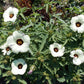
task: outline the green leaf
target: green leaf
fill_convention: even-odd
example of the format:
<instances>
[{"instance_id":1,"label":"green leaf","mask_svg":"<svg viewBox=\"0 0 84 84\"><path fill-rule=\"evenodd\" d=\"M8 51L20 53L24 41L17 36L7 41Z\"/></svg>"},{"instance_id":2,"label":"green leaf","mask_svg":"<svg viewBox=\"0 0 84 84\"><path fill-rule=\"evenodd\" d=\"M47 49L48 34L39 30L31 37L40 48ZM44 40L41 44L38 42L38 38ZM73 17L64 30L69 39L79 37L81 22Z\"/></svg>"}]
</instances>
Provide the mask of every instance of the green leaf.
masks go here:
<instances>
[{"instance_id":1,"label":"green leaf","mask_svg":"<svg viewBox=\"0 0 84 84\"><path fill-rule=\"evenodd\" d=\"M41 52L44 47L44 46L46 42L47 37L48 39L48 34L43 38L42 43L40 46L39 52L40 51Z\"/></svg>"},{"instance_id":2,"label":"green leaf","mask_svg":"<svg viewBox=\"0 0 84 84\"><path fill-rule=\"evenodd\" d=\"M51 84L52 84L51 80L49 79L48 78L48 83Z\"/></svg>"},{"instance_id":3,"label":"green leaf","mask_svg":"<svg viewBox=\"0 0 84 84\"><path fill-rule=\"evenodd\" d=\"M33 23L30 24L25 26L24 26L19 30L24 30L30 27L31 26L33 26Z\"/></svg>"},{"instance_id":4,"label":"green leaf","mask_svg":"<svg viewBox=\"0 0 84 84\"><path fill-rule=\"evenodd\" d=\"M56 74L59 69L60 68L54 68L54 73Z\"/></svg>"},{"instance_id":5,"label":"green leaf","mask_svg":"<svg viewBox=\"0 0 84 84\"><path fill-rule=\"evenodd\" d=\"M8 70L10 70L10 67L5 67L4 65L0 65L0 68Z\"/></svg>"},{"instance_id":6,"label":"green leaf","mask_svg":"<svg viewBox=\"0 0 84 84\"><path fill-rule=\"evenodd\" d=\"M9 84L10 80L7 80L6 84Z\"/></svg>"},{"instance_id":7,"label":"green leaf","mask_svg":"<svg viewBox=\"0 0 84 84\"><path fill-rule=\"evenodd\" d=\"M1 76L1 72L2 72L0 68L0 74Z\"/></svg>"},{"instance_id":8,"label":"green leaf","mask_svg":"<svg viewBox=\"0 0 84 84\"><path fill-rule=\"evenodd\" d=\"M46 13L48 13L49 7L47 3L46 6Z\"/></svg>"},{"instance_id":9,"label":"green leaf","mask_svg":"<svg viewBox=\"0 0 84 84\"><path fill-rule=\"evenodd\" d=\"M78 40L74 37L70 37L75 41L76 41Z\"/></svg>"},{"instance_id":10,"label":"green leaf","mask_svg":"<svg viewBox=\"0 0 84 84\"><path fill-rule=\"evenodd\" d=\"M26 20L23 14L21 13L20 12L21 17L25 20Z\"/></svg>"},{"instance_id":11,"label":"green leaf","mask_svg":"<svg viewBox=\"0 0 84 84\"><path fill-rule=\"evenodd\" d=\"M60 66L64 67L63 66L65 65L61 62L59 62Z\"/></svg>"},{"instance_id":12,"label":"green leaf","mask_svg":"<svg viewBox=\"0 0 84 84\"><path fill-rule=\"evenodd\" d=\"M63 77L61 78L56 79L60 82L65 82L65 78Z\"/></svg>"},{"instance_id":13,"label":"green leaf","mask_svg":"<svg viewBox=\"0 0 84 84\"><path fill-rule=\"evenodd\" d=\"M22 8L18 11L21 13L22 13L28 9L25 7Z\"/></svg>"},{"instance_id":14,"label":"green leaf","mask_svg":"<svg viewBox=\"0 0 84 84\"><path fill-rule=\"evenodd\" d=\"M7 73L3 73L3 76L1 77L7 77L9 75Z\"/></svg>"},{"instance_id":15,"label":"green leaf","mask_svg":"<svg viewBox=\"0 0 84 84\"><path fill-rule=\"evenodd\" d=\"M20 79L18 79L19 82L23 84L27 84L28 83L24 80Z\"/></svg>"},{"instance_id":16,"label":"green leaf","mask_svg":"<svg viewBox=\"0 0 84 84\"><path fill-rule=\"evenodd\" d=\"M82 42L82 47L84 47L84 39Z\"/></svg>"},{"instance_id":17,"label":"green leaf","mask_svg":"<svg viewBox=\"0 0 84 84\"><path fill-rule=\"evenodd\" d=\"M45 64L43 64L48 71L50 71L51 74L53 74L53 70L50 69L52 68L50 68Z\"/></svg>"}]
</instances>

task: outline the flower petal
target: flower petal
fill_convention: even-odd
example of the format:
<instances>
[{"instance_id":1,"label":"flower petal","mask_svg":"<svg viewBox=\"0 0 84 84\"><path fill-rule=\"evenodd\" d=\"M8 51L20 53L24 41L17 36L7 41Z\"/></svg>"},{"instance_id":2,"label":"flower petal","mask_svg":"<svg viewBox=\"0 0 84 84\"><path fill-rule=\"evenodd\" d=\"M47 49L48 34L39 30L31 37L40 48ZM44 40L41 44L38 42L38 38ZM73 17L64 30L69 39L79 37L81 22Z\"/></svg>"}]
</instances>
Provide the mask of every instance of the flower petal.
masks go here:
<instances>
[{"instance_id":1,"label":"flower petal","mask_svg":"<svg viewBox=\"0 0 84 84\"><path fill-rule=\"evenodd\" d=\"M22 38L23 40L24 33L21 33L17 31L16 31L14 32L13 33L13 37L16 41L16 39L21 39Z\"/></svg>"},{"instance_id":2,"label":"flower petal","mask_svg":"<svg viewBox=\"0 0 84 84\"><path fill-rule=\"evenodd\" d=\"M6 42L8 43L6 44L15 44L15 42L13 36L12 35L8 37Z\"/></svg>"},{"instance_id":3,"label":"flower petal","mask_svg":"<svg viewBox=\"0 0 84 84\"><path fill-rule=\"evenodd\" d=\"M29 45L30 43L30 37L28 35L24 35L23 38L24 42L28 43Z\"/></svg>"},{"instance_id":4,"label":"flower petal","mask_svg":"<svg viewBox=\"0 0 84 84\"><path fill-rule=\"evenodd\" d=\"M78 59L73 59L73 64L78 65L82 64L81 63L80 59L76 58Z\"/></svg>"}]
</instances>

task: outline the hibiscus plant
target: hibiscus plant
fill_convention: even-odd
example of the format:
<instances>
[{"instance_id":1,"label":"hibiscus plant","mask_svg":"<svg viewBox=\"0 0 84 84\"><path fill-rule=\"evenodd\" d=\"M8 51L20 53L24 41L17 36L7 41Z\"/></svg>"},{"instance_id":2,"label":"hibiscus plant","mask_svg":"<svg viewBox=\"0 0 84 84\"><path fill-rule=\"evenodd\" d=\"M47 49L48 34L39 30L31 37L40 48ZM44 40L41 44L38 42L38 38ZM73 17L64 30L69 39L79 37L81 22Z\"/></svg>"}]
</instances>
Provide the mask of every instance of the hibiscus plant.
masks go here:
<instances>
[{"instance_id":1,"label":"hibiscus plant","mask_svg":"<svg viewBox=\"0 0 84 84\"><path fill-rule=\"evenodd\" d=\"M0 3L0 84L83 84L84 80L84 52L84 0L1 0Z\"/></svg>"}]
</instances>

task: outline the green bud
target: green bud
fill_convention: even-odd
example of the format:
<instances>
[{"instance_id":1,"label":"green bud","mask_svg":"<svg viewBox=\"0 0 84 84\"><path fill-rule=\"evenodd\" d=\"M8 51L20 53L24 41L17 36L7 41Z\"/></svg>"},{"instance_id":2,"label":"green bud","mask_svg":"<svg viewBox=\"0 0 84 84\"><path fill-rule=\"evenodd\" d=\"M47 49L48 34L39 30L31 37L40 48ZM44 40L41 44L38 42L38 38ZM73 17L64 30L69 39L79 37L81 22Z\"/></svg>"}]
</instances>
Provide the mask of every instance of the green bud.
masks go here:
<instances>
[{"instance_id":1,"label":"green bud","mask_svg":"<svg viewBox=\"0 0 84 84\"><path fill-rule=\"evenodd\" d=\"M10 57L11 56L6 56L6 59L9 59Z\"/></svg>"},{"instance_id":2,"label":"green bud","mask_svg":"<svg viewBox=\"0 0 84 84\"><path fill-rule=\"evenodd\" d=\"M40 57L43 58L43 56Z\"/></svg>"},{"instance_id":3,"label":"green bud","mask_svg":"<svg viewBox=\"0 0 84 84\"><path fill-rule=\"evenodd\" d=\"M53 11L55 12L56 11L56 7L53 7L52 10Z\"/></svg>"},{"instance_id":4,"label":"green bud","mask_svg":"<svg viewBox=\"0 0 84 84\"><path fill-rule=\"evenodd\" d=\"M41 57L38 57L38 60L41 60Z\"/></svg>"},{"instance_id":5,"label":"green bud","mask_svg":"<svg viewBox=\"0 0 84 84\"><path fill-rule=\"evenodd\" d=\"M10 75L12 74L11 71L7 71L7 74Z\"/></svg>"},{"instance_id":6,"label":"green bud","mask_svg":"<svg viewBox=\"0 0 84 84\"><path fill-rule=\"evenodd\" d=\"M57 74L54 76L57 78L59 78L59 75Z\"/></svg>"},{"instance_id":7,"label":"green bud","mask_svg":"<svg viewBox=\"0 0 84 84\"><path fill-rule=\"evenodd\" d=\"M1 62L7 64L8 61L7 60L3 60L3 62Z\"/></svg>"},{"instance_id":8,"label":"green bud","mask_svg":"<svg viewBox=\"0 0 84 84\"><path fill-rule=\"evenodd\" d=\"M12 35L12 32L8 32L8 35Z\"/></svg>"},{"instance_id":9,"label":"green bud","mask_svg":"<svg viewBox=\"0 0 84 84\"><path fill-rule=\"evenodd\" d=\"M46 72L42 72L44 73L42 74L46 76L47 73Z\"/></svg>"},{"instance_id":10,"label":"green bud","mask_svg":"<svg viewBox=\"0 0 84 84\"><path fill-rule=\"evenodd\" d=\"M44 59L39 60L42 62L44 62Z\"/></svg>"},{"instance_id":11,"label":"green bud","mask_svg":"<svg viewBox=\"0 0 84 84\"><path fill-rule=\"evenodd\" d=\"M16 76L14 76L13 75L12 80L15 80L16 78Z\"/></svg>"},{"instance_id":12,"label":"green bud","mask_svg":"<svg viewBox=\"0 0 84 84\"><path fill-rule=\"evenodd\" d=\"M47 31L51 34L53 33L53 30L51 30Z\"/></svg>"},{"instance_id":13,"label":"green bud","mask_svg":"<svg viewBox=\"0 0 84 84\"><path fill-rule=\"evenodd\" d=\"M30 68L30 70L34 71L35 69L35 65L32 65Z\"/></svg>"},{"instance_id":14,"label":"green bud","mask_svg":"<svg viewBox=\"0 0 84 84\"><path fill-rule=\"evenodd\" d=\"M46 79L49 80L50 78L46 76L45 80Z\"/></svg>"},{"instance_id":15,"label":"green bud","mask_svg":"<svg viewBox=\"0 0 84 84\"><path fill-rule=\"evenodd\" d=\"M81 6L81 9L84 10L84 6Z\"/></svg>"},{"instance_id":16,"label":"green bud","mask_svg":"<svg viewBox=\"0 0 84 84\"><path fill-rule=\"evenodd\" d=\"M32 18L32 22L35 22L36 21L35 18Z\"/></svg>"},{"instance_id":17,"label":"green bud","mask_svg":"<svg viewBox=\"0 0 84 84\"><path fill-rule=\"evenodd\" d=\"M71 37L72 35L72 33L71 32L67 34L67 37Z\"/></svg>"},{"instance_id":18,"label":"green bud","mask_svg":"<svg viewBox=\"0 0 84 84\"><path fill-rule=\"evenodd\" d=\"M38 50L37 55L40 55L40 52Z\"/></svg>"},{"instance_id":19,"label":"green bud","mask_svg":"<svg viewBox=\"0 0 84 84\"><path fill-rule=\"evenodd\" d=\"M75 77L73 77L73 81L77 81L77 78Z\"/></svg>"}]
</instances>

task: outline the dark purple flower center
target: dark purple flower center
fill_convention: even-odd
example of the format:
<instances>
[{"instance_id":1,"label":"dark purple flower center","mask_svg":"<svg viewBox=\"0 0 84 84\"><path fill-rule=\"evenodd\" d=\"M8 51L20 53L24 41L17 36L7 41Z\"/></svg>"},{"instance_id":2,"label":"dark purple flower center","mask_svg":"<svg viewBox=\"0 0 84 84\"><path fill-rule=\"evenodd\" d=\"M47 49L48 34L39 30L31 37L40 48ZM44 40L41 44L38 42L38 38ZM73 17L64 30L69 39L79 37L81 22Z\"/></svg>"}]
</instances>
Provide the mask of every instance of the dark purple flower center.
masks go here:
<instances>
[{"instance_id":1,"label":"dark purple flower center","mask_svg":"<svg viewBox=\"0 0 84 84\"><path fill-rule=\"evenodd\" d=\"M58 48L54 48L54 51L57 52L58 52Z\"/></svg>"},{"instance_id":2,"label":"dark purple flower center","mask_svg":"<svg viewBox=\"0 0 84 84\"><path fill-rule=\"evenodd\" d=\"M81 26L81 23L80 22L76 22L76 26L79 27Z\"/></svg>"},{"instance_id":3,"label":"dark purple flower center","mask_svg":"<svg viewBox=\"0 0 84 84\"><path fill-rule=\"evenodd\" d=\"M14 15L15 14L10 14L9 16L11 19Z\"/></svg>"},{"instance_id":4,"label":"dark purple flower center","mask_svg":"<svg viewBox=\"0 0 84 84\"><path fill-rule=\"evenodd\" d=\"M11 48L9 47L7 47L6 50L7 51L11 50Z\"/></svg>"},{"instance_id":5,"label":"dark purple flower center","mask_svg":"<svg viewBox=\"0 0 84 84\"><path fill-rule=\"evenodd\" d=\"M21 39L17 39L16 43L19 45L22 45L23 44L23 40Z\"/></svg>"},{"instance_id":6,"label":"dark purple flower center","mask_svg":"<svg viewBox=\"0 0 84 84\"><path fill-rule=\"evenodd\" d=\"M73 54L75 55L73 56L78 58L78 55L77 54Z\"/></svg>"},{"instance_id":7,"label":"dark purple flower center","mask_svg":"<svg viewBox=\"0 0 84 84\"><path fill-rule=\"evenodd\" d=\"M23 65L21 64L19 64L18 67L20 69L22 69Z\"/></svg>"}]
</instances>

